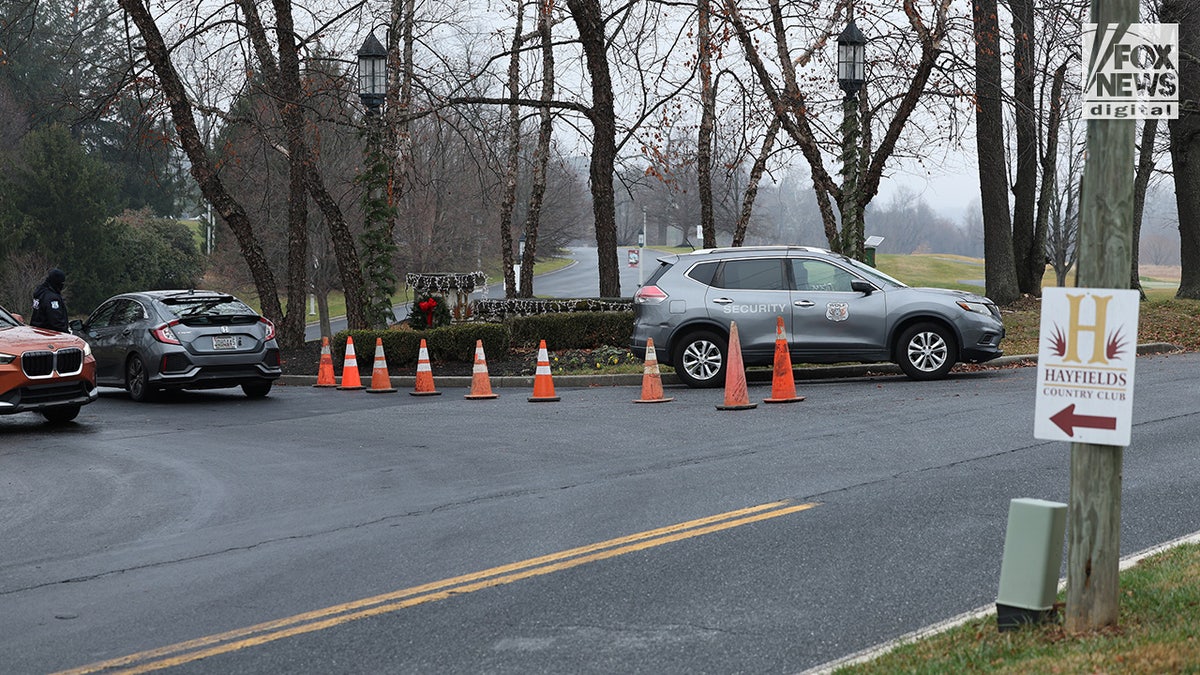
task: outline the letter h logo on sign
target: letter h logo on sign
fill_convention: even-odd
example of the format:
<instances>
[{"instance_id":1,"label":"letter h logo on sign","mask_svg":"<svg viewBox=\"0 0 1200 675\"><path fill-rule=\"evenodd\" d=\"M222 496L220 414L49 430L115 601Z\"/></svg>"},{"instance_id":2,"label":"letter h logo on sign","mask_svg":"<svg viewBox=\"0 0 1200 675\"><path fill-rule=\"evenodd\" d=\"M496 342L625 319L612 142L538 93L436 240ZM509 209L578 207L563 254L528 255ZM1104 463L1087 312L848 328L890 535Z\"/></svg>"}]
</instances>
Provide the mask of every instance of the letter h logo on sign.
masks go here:
<instances>
[{"instance_id":1,"label":"letter h logo on sign","mask_svg":"<svg viewBox=\"0 0 1200 675\"><path fill-rule=\"evenodd\" d=\"M1038 384L1035 415L1035 437L1044 440L1061 440L1119 446L1128 446L1131 434L1132 394L1136 359L1139 293L1132 290L1051 287L1043 290L1038 361Z\"/></svg>"}]
</instances>

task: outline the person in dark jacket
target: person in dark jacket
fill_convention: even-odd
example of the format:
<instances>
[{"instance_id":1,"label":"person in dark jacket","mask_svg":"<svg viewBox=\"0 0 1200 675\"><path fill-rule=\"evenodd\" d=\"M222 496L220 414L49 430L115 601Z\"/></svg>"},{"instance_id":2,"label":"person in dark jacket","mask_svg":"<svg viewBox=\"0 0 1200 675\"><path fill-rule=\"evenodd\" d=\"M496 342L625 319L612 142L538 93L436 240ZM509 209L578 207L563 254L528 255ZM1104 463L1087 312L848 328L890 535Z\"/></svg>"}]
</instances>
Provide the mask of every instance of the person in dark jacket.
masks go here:
<instances>
[{"instance_id":1,"label":"person in dark jacket","mask_svg":"<svg viewBox=\"0 0 1200 675\"><path fill-rule=\"evenodd\" d=\"M31 326L63 332L69 332L69 324L67 311L62 292L65 282L65 274L62 270L55 268L48 273L47 277L35 290L33 296L33 309L30 320Z\"/></svg>"}]
</instances>

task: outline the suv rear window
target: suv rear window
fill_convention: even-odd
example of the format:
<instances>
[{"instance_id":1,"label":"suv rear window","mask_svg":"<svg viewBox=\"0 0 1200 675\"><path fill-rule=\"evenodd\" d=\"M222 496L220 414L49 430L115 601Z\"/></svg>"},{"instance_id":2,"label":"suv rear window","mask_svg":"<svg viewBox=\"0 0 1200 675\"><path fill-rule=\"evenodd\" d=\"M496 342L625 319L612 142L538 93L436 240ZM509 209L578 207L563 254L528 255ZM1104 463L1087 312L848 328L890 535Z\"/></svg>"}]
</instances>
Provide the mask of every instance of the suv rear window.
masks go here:
<instances>
[{"instance_id":1,"label":"suv rear window","mask_svg":"<svg viewBox=\"0 0 1200 675\"><path fill-rule=\"evenodd\" d=\"M713 279L720 262L707 262L696 265L687 272L686 276L700 283L707 285L712 285Z\"/></svg>"}]
</instances>

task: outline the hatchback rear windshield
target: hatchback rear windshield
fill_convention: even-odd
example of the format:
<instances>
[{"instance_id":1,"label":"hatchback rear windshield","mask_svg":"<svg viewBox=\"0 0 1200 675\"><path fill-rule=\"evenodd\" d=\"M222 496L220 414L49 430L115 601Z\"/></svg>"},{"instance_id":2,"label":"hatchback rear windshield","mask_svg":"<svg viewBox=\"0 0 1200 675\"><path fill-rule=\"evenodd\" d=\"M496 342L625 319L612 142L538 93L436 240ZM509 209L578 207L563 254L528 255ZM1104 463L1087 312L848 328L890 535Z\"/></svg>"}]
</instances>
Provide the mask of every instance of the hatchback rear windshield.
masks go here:
<instances>
[{"instance_id":1,"label":"hatchback rear windshield","mask_svg":"<svg viewBox=\"0 0 1200 675\"><path fill-rule=\"evenodd\" d=\"M257 313L250 307L232 296L188 296L163 298L162 302L170 312L180 319L192 319L202 317L247 317L251 319L257 319Z\"/></svg>"}]
</instances>

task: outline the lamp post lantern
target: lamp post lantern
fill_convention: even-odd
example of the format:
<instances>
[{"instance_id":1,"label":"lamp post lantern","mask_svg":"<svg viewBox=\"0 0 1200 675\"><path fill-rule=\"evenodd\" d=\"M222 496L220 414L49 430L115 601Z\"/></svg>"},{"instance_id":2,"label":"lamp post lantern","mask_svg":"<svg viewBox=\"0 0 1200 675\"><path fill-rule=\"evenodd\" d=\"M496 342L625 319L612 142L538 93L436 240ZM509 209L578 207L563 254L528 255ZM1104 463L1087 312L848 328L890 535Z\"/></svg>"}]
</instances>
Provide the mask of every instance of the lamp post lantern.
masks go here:
<instances>
[{"instance_id":1,"label":"lamp post lantern","mask_svg":"<svg viewBox=\"0 0 1200 675\"><path fill-rule=\"evenodd\" d=\"M843 170L842 198L840 209L842 217L841 252L860 261L864 260L865 254L863 239L864 227L860 203L858 142L861 135L858 94L865 83L865 54L866 38L852 18L837 39L838 56L837 77L839 85L845 93L843 101L843 150L842 154Z\"/></svg>"},{"instance_id":2,"label":"lamp post lantern","mask_svg":"<svg viewBox=\"0 0 1200 675\"><path fill-rule=\"evenodd\" d=\"M387 51L371 31L357 54L358 69L359 97L370 115L376 114L384 103L387 86Z\"/></svg>"},{"instance_id":3,"label":"lamp post lantern","mask_svg":"<svg viewBox=\"0 0 1200 675\"><path fill-rule=\"evenodd\" d=\"M838 54L838 83L848 97L855 98L858 92L865 82L865 52L866 38L856 25L852 18L837 40Z\"/></svg>"}]
</instances>

